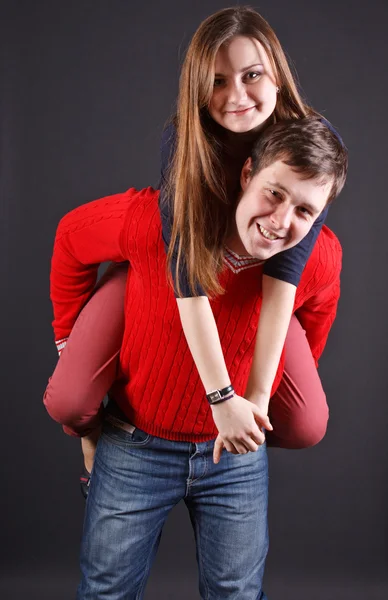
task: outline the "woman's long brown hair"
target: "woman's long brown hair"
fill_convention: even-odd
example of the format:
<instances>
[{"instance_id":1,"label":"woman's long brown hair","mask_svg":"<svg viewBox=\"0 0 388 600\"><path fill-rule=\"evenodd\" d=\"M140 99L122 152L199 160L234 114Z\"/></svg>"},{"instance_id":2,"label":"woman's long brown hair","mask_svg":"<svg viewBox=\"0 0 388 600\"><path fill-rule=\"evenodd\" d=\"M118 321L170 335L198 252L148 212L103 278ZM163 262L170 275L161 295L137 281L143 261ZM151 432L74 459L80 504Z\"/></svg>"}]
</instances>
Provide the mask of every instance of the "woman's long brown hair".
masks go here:
<instances>
[{"instance_id":1,"label":"woman's long brown hair","mask_svg":"<svg viewBox=\"0 0 388 600\"><path fill-rule=\"evenodd\" d=\"M217 52L223 44L238 35L256 39L264 47L274 72L279 91L278 98L271 122L286 119L300 118L315 112L302 101L282 48L274 32L265 19L250 7L235 7L222 10L212 15L202 22L191 40L181 71L176 120L177 142L167 181L168 196L173 200L173 223L171 240L168 253L168 268L171 269L173 252L177 254L175 279L178 295L181 295L178 273L184 263L187 270L189 284L194 294L195 286L199 284L207 295L211 296L224 292L217 278L223 266L223 249L232 212L226 193L225 178L220 158L220 145L210 131L207 109L213 93L215 60Z\"/></svg>"}]
</instances>

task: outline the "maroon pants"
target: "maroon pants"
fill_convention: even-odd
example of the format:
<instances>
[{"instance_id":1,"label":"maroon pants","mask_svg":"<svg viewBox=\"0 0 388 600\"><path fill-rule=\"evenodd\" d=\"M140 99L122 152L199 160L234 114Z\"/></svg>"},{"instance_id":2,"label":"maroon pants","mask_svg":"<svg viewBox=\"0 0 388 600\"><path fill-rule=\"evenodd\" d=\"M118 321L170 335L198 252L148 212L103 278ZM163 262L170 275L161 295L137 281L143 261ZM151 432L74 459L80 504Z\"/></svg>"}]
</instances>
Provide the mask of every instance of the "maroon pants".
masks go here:
<instances>
[{"instance_id":1,"label":"maroon pants","mask_svg":"<svg viewBox=\"0 0 388 600\"><path fill-rule=\"evenodd\" d=\"M51 417L62 424L66 433L77 436L87 435L99 422L102 401L118 374L119 357L124 328L124 299L127 276L131 273L126 264L110 268L99 284L94 294L79 316L47 387L44 397L44 403ZM324 392L305 334L297 318L293 315L288 331L285 347L285 367L280 385L270 401L269 414L274 432L267 432L267 445L285 448L304 448L317 444L325 435L328 417L328 409Z\"/></svg>"}]
</instances>

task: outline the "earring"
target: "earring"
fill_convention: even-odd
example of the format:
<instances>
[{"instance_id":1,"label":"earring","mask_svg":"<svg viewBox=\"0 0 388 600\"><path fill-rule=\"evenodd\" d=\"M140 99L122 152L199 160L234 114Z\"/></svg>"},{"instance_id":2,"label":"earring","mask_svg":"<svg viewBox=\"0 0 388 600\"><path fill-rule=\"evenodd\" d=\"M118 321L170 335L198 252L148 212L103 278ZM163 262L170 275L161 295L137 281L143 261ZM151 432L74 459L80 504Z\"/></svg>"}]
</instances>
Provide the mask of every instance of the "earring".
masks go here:
<instances>
[{"instance_id":1,"label":"earring","mask_svg":"<svg viewBox=\"0 0 388 600\"><path fill-rule=\"evenodd\" d=\"M276 86L276 93L279 93L280 91L280 87L278 86Z\"/></svg>"}]
</instances>

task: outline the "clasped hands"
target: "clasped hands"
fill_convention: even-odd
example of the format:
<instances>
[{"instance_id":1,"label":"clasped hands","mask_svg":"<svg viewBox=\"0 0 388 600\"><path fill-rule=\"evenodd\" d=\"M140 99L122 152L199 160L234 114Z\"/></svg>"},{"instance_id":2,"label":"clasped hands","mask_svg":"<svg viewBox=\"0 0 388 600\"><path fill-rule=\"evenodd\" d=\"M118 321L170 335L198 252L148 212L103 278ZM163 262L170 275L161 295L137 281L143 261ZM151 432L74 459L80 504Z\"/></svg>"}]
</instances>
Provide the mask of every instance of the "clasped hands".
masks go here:
<instances>
[{"instance_id":1,"label":"clasped hands","mask_svg":"<svg viewBox=\"0 0 388 600\"><path fill-rule=\"evenodd\" d=\"M252 401L236 395L231 399L221 403L212 405L213 418L219 433L215 442L213 454L214 463L217 464L220 460L223 448L234 454L245 454L250 451L255 452L266 439L261 427L272 431L272 426L267 415L268 407L268 397L257 397ZM81 438L85 467L90 473L93 465L95 451L101 428L97 428L89 435Z\"/></svg>"},{"instance_id":2,"label":"clasped hands","mask_svg":"<svg viewBox=\"0 0 388 600\"><path fill-rule=\"evenodd\" d=\"M212 405L212 412L214 421L219 433L214 444L213 460L216 465L221 457L223 446L229 452L236 454L245 454L248 452L254 452L265 442L265 435L261 428L268 430L273 430L267 414L268 408L268 397L255 398L255 400L249 400L236 395L227 401Z\"/></svg>"}]
</instances>

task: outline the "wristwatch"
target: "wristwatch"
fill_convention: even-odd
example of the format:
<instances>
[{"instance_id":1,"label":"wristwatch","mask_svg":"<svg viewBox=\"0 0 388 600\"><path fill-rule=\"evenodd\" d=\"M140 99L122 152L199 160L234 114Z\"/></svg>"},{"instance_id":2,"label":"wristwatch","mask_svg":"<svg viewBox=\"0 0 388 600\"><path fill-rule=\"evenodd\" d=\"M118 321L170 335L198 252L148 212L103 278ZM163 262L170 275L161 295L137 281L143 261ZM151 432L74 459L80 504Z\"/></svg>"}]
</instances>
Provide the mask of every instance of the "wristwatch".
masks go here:
<instances>
[{"instance_id":1,"label":"wristwatch","mask_svg":"<svg viewBox=\"0 0 388 600\"><path fill-rule=\"evenodd\" d=\"M216 404L230 399L234 396L234 389L232 385L230 385L220 390L218 389L214 390L207 394L206 395L208 401L210 405Z\"/></svg>"}]
</instances>

